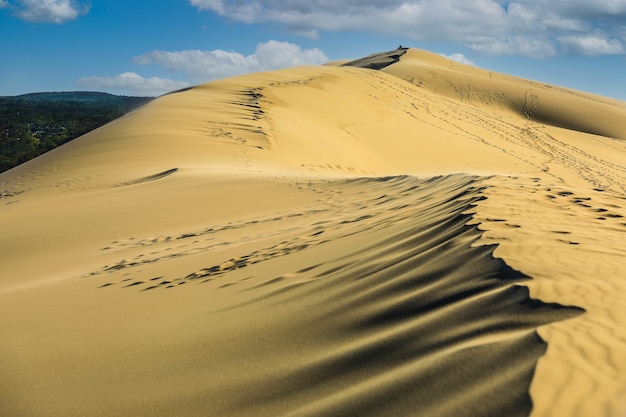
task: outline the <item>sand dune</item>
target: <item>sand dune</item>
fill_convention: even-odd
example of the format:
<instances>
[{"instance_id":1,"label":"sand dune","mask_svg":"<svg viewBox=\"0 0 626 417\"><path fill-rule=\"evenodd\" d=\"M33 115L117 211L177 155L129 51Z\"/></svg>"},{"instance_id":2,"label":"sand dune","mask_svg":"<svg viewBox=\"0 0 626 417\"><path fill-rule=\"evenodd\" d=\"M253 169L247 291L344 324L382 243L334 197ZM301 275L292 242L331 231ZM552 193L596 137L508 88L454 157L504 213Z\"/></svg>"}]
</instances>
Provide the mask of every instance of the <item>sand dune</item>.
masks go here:
<instances>
[{"instance_id":1,"label":"sand dune","mask_svg":"<svg viewBox=\"0 0 626 417\"><path fill-rule=\"evenodd\" d=\"M384 71L397 76L421 87L453 99L492 109L507 110L531 120L550 125L583 132L626 140L626 126L623 122L626 103L582 92L522 79L477 68L458 63L425 51L412 49L407 52L408 56L396 65L384 68Z\"/></svg>"},{"instance_id":2,"label":"sand dune","mask_svg":"<svg viewBox=\"0 0 626 417\"><path fill-rule=\"evenodd\" d=\"M401 49L335 65L293 68L225 79L165 95L132 113L32 161L0 175L0 367L0 415L15 416L278 416L413 415L436 416L620 416L626 413L626 282L626 175L626 103L465 66L421 50Z\"/></svg>"}]
</instances>

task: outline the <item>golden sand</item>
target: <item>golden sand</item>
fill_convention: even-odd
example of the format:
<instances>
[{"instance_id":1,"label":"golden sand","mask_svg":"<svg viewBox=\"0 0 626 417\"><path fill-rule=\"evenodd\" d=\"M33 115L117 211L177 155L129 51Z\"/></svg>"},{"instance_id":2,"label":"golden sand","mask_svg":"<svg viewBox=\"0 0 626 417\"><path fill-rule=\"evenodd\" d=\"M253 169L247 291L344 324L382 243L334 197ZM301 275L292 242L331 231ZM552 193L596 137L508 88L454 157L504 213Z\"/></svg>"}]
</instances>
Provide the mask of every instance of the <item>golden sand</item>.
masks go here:
<instances>
[{"instance_id":1,"label":"golden sand","mask_svg":"<svg viewBox=\"0 0 626 417\"><path fill-rule=\"evenodd\" d=\"M318 67L299 67L220 80L163 96L122 118L0 176L0 416L400 416L626 416L626 122L626 103L462 65L425 51L409 49Z\"/></svg>"}]
</instances>

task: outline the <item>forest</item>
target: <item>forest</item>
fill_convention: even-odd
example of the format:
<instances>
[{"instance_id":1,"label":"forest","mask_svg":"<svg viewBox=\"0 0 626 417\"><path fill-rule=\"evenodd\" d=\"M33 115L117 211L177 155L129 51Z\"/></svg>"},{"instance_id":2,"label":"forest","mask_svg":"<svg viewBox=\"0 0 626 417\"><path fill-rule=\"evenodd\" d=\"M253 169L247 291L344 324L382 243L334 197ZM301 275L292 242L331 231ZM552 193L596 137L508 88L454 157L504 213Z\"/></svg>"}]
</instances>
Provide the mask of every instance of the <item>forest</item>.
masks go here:
<instances>
[{"instance_id":1,"label":"forest","mask_svg":"<svg viewBox=\"0 0 626 417\"><path fill-rule=\"evenodd\" d=\"M3 172L38 156L103 125L151 101L154 97L141 97L121 96L98 92L51 92L49 93L33 93L16 96L0 96L0 172Z\"/></svg>"}]
</instances>

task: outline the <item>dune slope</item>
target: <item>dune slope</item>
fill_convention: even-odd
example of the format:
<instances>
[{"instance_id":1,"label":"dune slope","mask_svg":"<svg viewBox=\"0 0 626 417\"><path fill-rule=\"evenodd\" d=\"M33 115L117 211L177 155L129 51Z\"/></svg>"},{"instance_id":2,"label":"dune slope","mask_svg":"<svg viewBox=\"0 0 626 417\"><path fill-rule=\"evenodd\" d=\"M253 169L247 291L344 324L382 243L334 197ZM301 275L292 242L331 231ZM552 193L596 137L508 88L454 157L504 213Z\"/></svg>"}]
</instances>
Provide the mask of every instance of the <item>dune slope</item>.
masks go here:
<instances>
[{"instance_id":1,"label":"dune slope","mask_svg":"<svg viewBox=\"0 0 626 417\"><path fill-rule=\"evenodd\" d=\"M403 49L370 56L341 66L301 67L225 79L166 95L132 113L32 161L0 175L0 362L0 416L320 415L618 416L626 410L625 258L626 204L626 110L624 103L467 67L422 50Z\"/></svg>"},{"instance_id":2,"label":"dune slope","mask_svg":"<svg viewBox=\"0 0 626 417\"><path fill-rule=\"evenodd\" d=\"M75 282L57 283L39 291L20 291L3 304L21 311L21 317L2 325L13 336L3 343L11 361L3 364L10 381L10 415L83 415L87 409L94 414L123 415L375 415L402 414L418 408L428 415L527 415L531 405L528 389L536 362L546 347L535 331L538 326L578 315L583 311L530 299L526 288L516 284L528 278L492 256L493 246L471 247L480 234L463 213L481 197L478 178L459 175L425 180L407 177L320 181L298 185L282 194L317 193L318 201L290 208L286 214L236 219L176 236L113 243L102 252L111 252L112 263L101 265ZM38 338L36 347L23 334L25 325ZM54 315L38 318L42 305L53 309ZM34 370L27 365L35 353L38 359ZM248 215L262 211L252 203ZM40 297L55 297L62 306ZM243 194L248 188L230 185ZM24 367L31 378L24 378Z\"/></svg>"}]
</instances>

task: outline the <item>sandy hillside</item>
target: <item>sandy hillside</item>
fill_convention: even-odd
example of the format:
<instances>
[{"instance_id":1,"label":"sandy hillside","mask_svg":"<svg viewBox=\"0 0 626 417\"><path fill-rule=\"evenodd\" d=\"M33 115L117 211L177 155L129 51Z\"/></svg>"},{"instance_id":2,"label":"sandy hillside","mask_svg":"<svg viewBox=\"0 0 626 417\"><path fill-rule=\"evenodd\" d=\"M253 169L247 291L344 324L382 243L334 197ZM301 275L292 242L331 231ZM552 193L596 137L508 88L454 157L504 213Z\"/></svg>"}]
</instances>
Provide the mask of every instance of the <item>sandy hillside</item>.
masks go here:
<instances>
[{"instance_id":1,"label":"sandy hillside","mask_svg":"<svg viewBox=\"0 0 626 417\"><path fill-rule=\"evenodd\" d=\"M126 116L0 176L0 416L528 416L626 416L626 103L463 65L425 51L404 48L334 65L294 68L225 79L165 95Z\"/></svg>"}]
</instances>

